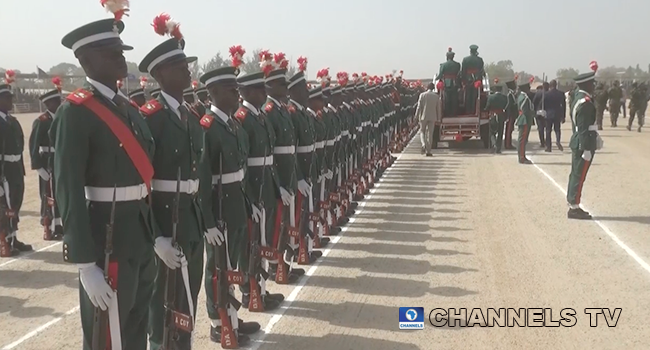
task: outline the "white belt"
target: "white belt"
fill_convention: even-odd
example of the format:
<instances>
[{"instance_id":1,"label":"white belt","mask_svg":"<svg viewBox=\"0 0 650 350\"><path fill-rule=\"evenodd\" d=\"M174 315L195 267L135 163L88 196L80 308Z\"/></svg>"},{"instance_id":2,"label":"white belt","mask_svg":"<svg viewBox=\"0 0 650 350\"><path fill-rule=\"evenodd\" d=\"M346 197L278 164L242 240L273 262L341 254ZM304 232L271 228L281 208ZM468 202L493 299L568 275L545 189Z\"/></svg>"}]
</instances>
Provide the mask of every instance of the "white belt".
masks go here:
<instances>
[{"instance_id":1,"label":"white belt","mask_svg":"<svg viewBox=\"0 0 650 350\"><path fill-rule=\"evenodd\" d=\"M251 167L260 166L269 166L273 165L273 155L270 155L266 157L260 157L248 158L248 166L253 166Z\"/></svg>"},{"instance_id":2,"label":"white belt","mask_svg":"<svg viewBox=\"0 0 650 350\"><path fill-rule=\"evenodd\" d=\"M314 144L310 144L312 145L298 146L297 149L297 153L309 153L313 152L314 148Z\"/></svg>"},{"instance_id":3,"label":"white belt","mask_svg":"<svg viewBox=\"0 0 650 350\"><path fill-rule=\"evenodd\" d=\"M350 134L348 130L345 130L341 132L341 136L349 136Z\"/></svg>"},{"instance_id":4,"label":"white belt","mask_svg":"<svg viewBox=\"0 0 650 350\"><path fill-rule=\"evenodd\" d=\"M353 140L357 138L357 136L355 133L353 136Z\"/></svg>"},{"instance_id":5,"label":"white belt","mask_svg":"<svg viewBox=\"0 0 650 350\"><path fill-rule=\"evenodd\" d=\"M357 127L357 131L361 132L363 129L362 127Z\"/></svg>"},{"instance_id":6,"label":"white belt","mask_svg":"<svg viewBox=\"0 0 650 350\"><path fill-rule=\"evenodd\" d=\"M295 154L296 152L296 147L294 146L276 146L274 149L274 153L277 154Z\"/></svg>"},{"instance_id":7,"label":"white belt","mask_svg":"<svg viewBox=\"0 0 650 350\"><path fill-rule=\"evenodd\" d=\"M598 126L596 125L590 125L588 128L589 131L596 131L598 130Z\"/></svg>"},{"instance_id":8,"label":"white belt","mask_svg":"<svg viewBox=\"0 0 650 350\"><path fill-rule=\"evenodd\" d=\"M334 146L336 141L335 139L330 139L332 140L327 140L325 143L326 146Z\"/></svg>"},{"instance_id":9,"label":"white belt","mask_svg":"<svg viewBox=\"0 0 650 350\"><path fill-rule=\"evenodd\" d=\"M176 193L177 183L175 180L166 180L152 179L152 190L159 192L167 192ZM192 180L188 180L180 181L179 188L181 193L194 194L198 192L199 186L199 180L194 179Z\"/></svg>"},{"instance_id":10,"label":"white belt","mask_svg":"<svg viewBox=\"0 0 650 350\"><path fill-rule=\"evenodd\" d=\"M315 143L315 147L316 149L320 149L324 148L324 146L325 142L321 141Z\"/></svg>"},{"instance_id":11,"label":"white belt","mask_svg":"<svg viewBox=\"0 0 650 350\"><path fill-rule=\"evenodd\" d=\"M337 141L337 142L341 140L341 135L343 134L340 134L336 136L335 141Z\"/></svg>"},{"instance_id":12,"label":"white belt","mask_svg":"<svg viewBox=\"0 0 650 350\"><path fill-rule=\"evenodd\" d=\"M379 123L375 123L374 125L373 123L374 127L379 127L380 124Z\"/></svg>"},{"instance_id":13,"label":"white belt","mask_svg":"<svg viewBox=\"0 0 650 350\"><path fill-rule=\"evenodd\" d=\"M238 171L221 175L213 175L212 178L212 183L213 185L217 185L219 181L220 178L222 178L222 184L228 184L232 183L241 182L244 178L244 173L243 169L238 170Z\"/></svg>"},{"instance_id":14,"label":"white belt","mask_svg":"<svg viewBox=\"0 0 650 350\"><path fill-rule=\"evenodd\" d=\"M4 161L11 162L17 162L21 160L22 159L22 155L20 154L18 155L3 155L5 156L0 155L0 160L4 159Z\"/></svg>"},{"instance_id":15,"label":"white belt","mask_svg":"<svg viewBox=\"0 0 650 350\"><path fill-rule=\"evenodd\" d=\"M370 125L371 123L370 121L366 121L362 123L362 126L365 127Z\"/></svg>"},{"instance_id":16,"label":"white belt","mask_svg":"<svg viewBox=\"0 0 650 350\"><path fill-rule=\"evenodd\" d=\"M395 106L400 106L400 103L395 103Z\"/></svg>"},{"instance_id":17,"label":"white belt","mask_svg":"<svg viewBox=\"0 0 650 350\"><path fill-rule=\"evenodd\" d=\"M52 153L56 150L54 149L56 148L52 147L39 146L39 152L42 153Z\"/></svg>"},{"instance_id":18,"label":"white belt","mask_svg":"<svg viewBox=\"0 0 650 350\"><path fill-rule=\"evenodd\" d=\"M113 195L115 194L115 202L137 201L147 197L148 193L146 185L144 183L139 185L130 186L113 188L114 187L100 187L84 186L86 200L98 202L113 202Z\"/></svg>"}]
</instances>

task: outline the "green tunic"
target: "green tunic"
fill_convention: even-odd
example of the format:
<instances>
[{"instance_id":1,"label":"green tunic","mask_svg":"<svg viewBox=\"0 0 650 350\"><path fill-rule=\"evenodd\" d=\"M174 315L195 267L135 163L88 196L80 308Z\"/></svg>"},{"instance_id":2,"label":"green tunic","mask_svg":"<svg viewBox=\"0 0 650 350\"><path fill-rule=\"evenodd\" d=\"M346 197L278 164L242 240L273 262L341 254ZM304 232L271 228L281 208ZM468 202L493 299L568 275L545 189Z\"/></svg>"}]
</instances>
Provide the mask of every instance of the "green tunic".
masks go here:
<instances>
[{"instance_id":1,"label":"green tunic","mask_svg":"<svg viewBox=\"0 0 650 350\"><path fill-rule=\"evenodd\" d=\"M274 149L274 159L275 167L278 176L279 186L293 193L297 193L297 185L296 166L297 166L295 149L296 143L296 131L290 114L285 105L269 97L264 109L267 115L267 120L273 128L276 138Z\"/></svg>"},{"instance_id":2,"label":"green tunic","mask_svg":"<svg viewBox=\"0 0 650 350\"><path fill-rule=\"evenodd\" d=\"M517 144L519 160L522 161L526 159L525 152L529 134L532 126L535 125L535 114L533 105L527 93L525 92L519 92L517 99L519 114L515 122L519 129L518 144Z\"/></svg>"},{"instance_id":3,"label":"green tunic","mask_svg":"<svg viewBox=\"0 0 650 350\"><path fill-rule=\"evenodd\" d=\"M54 144L50 141L49 130L53 122L53 116L48 110L32 122L32 131L29 140L29 149L31 161L31 169L36 170L41 169L46 170L52 176L52 168L54 159ZM47 198L55 196L50 191L49 181L45 181L39 175L39 193L41 200L41 225L45 224L44 218L48 209L48 203ZM56 209L55 207L53 218L58 227L60 225Z\"/></svg>"},{"instance_id":4,"label":"green tunic","mask_svg":"<svg viewBox=\"0 0 650 350\"><path fill-rule=\"evenodd\" d=\"M444 92L443 96L444 108L444 116L452 116L456 115L456 111L458 104L458 99L459 75L461 68L461 64L449 58L447 61L441 64L437 79L442 81L444 85Z\"/></svg>"},{"instance_id":5,"label":"green tunic","mask_svg":"<svg viewBox=\"0 0 650 350\"><path fill-rule=\"evenodd\" d=\"M503 139L504 125L506 119L506 109L508 108L509 100L508 96L500 92L496 92L496 93L489 95L484 109L490 113L490 132L492 145L497 147L496 148L498 152L501 148Z\"/></svg>"},{"instance_id":6,"label":"green tunic","mask_svg":"<svg viewBox=\"0 0 650 350\"><path fill-rule=\"evenodd\" d=\"M582 90L577 90L574 95L573 102L570 113L573 133L569 145L572 151L572 166L567 191L567 202L571 205L579 205L583 186L587 174L593 159L597 146L598 132L596 112L596 107L590 94ZM588 151L592 154L587 160L583 158L584 151Z\"/></svg>"},{"instance_id":7,"label":"green tunic","mask_svg":"<svg viewBox=\"0 0 650 350\"><path fill-rule=\"evenodd\" d=\"M315 138L315 131L312 118L307 112L305 107L290 99L290 104L288 108L295 130L296 139L297 169L297 181L304 180L312 183L316 181L316 177L312 176L316 171L316 167L314 154Z\"/></svg>"},{"instance_id":8,"label":"green tunic","mask_svg":"<svg viewBox=\"0 0 650 350\"><path fill-rule=\"evenodd\" d=\"M477 55L471 54L463 59L462 63L461 76L462 81L465 83L465 114L475 114L476 102L478 96L478 90L474 86L475 81L481 81L485 74L484 69L484 63L482 58Z\"/></svg>"}]
</instances>

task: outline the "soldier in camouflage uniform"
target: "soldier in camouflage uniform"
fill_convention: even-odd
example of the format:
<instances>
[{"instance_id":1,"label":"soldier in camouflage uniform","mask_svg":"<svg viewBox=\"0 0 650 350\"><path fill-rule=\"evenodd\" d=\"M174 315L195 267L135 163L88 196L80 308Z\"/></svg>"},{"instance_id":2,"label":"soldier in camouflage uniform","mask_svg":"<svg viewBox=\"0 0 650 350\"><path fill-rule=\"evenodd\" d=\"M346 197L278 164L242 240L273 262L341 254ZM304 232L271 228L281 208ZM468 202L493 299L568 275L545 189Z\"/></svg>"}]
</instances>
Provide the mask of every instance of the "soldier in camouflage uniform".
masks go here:
<instances>
[{"instance_id":1,"label":"soldier in camouflage uniform","mask_svg":"<svg viewBox=\"0 0 650 350\"><path fill-rule=\"evenodd\" d=\"M623 95L622 89L618 80L615 80L613 86L608 90L609 108L610 118L612 127L616 127L621 107L621 99Z\"/></svg>"},{"instance_id":2,"label":"soldier in camouflage uniform","mask_svg":"<svg viewBox=\"0 0 650 350\"><path fill-rule=\"evenodd\" d=\"M647 89L645 83L638 84L636 81L632 85L630 104L629 106L630 112L630 117L627 128L630 132L635 118L636 116L638 127L637 131L641 132L642 128L644 125L644 116L647 108L648 100L648 94Z\"/></svg>"}]
</instances>

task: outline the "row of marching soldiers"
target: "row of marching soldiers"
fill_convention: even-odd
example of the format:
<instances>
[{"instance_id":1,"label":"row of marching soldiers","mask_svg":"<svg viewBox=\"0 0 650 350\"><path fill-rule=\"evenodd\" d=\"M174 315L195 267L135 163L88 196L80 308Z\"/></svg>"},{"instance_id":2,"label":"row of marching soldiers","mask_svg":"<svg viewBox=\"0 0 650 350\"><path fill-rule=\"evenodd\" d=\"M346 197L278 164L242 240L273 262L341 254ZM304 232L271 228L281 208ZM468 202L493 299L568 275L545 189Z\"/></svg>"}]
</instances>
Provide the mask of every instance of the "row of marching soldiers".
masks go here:
<instances>
[{"instance_id":1,"label":"row of marching soldiers","mask_svg":"<svg viewBox=\"0 0 650 350\"><path fill-rule=\"evenodd\" d=\"M55 203L62 216L63 260L78 265L84 349L147 349L191 349L198 296L204 276L211 340L228 349L237 348L251 341L247 336L260 330L259 323L242 321L236 314L241 306L254 313L277 309L285 296L268 291L267 280L282 284L297 283L305 271L296 265L312 265L322 254L318 249L327 246L330 237L340 232L359 202L395 159L390 153L401 151L415 131L414 107L421 85L408 85L399 77L386 81L365 75L338 74L334 85L327 69L318 72L319 84L310 88L305 75L307 59L299 58L300 71L288 78L285 55L262 52L260 72L239 72L245 51L240 45L230 48L232 65L206 72L199 79L209 94L209 103L188 104L183 93L192 85L188 65L197 58L185 56L185 42L176 23L166 13L153 20L154 32L172 37L152 49L141 61L139 71L150 74L161 87L158 96L139 106L124 95L116 83L127 74L123 52L132 49L121 41L123 7L110 3L116 18L89 23L66 34L61 43L74 52L87 76L87 84L69 95L57 110L49 132L54 148ZM242 293L241 301L236 298L235 287Z\"/></svg>"}]
</instances>

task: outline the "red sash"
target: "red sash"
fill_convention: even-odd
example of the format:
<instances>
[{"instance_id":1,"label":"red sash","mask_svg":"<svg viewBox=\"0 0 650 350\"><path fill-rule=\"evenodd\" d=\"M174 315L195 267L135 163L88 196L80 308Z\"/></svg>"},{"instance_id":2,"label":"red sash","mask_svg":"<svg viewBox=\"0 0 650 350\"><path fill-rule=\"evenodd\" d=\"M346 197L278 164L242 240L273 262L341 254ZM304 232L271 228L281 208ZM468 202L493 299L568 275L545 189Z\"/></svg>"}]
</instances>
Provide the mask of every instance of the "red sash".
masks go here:
<instances>
[{"instance_id":1,"label":"red sash","mask_svg":"<svg viewBox=\"0 0 650 350\"><path fill-rule=\"evenodd\" d=\"M78 98L83 96L78 96L75 102L78 102L90 110L96 115L111 129L112 133L116 136L123 146L123 148L146 185L148 190L151 191L151 181L154 174L154 170L147 154L133 134L131 130L108 108L100 103L96 98ZM74 93L68 97L69 101L73 97Z\"/></svg>"}]
</instances>

